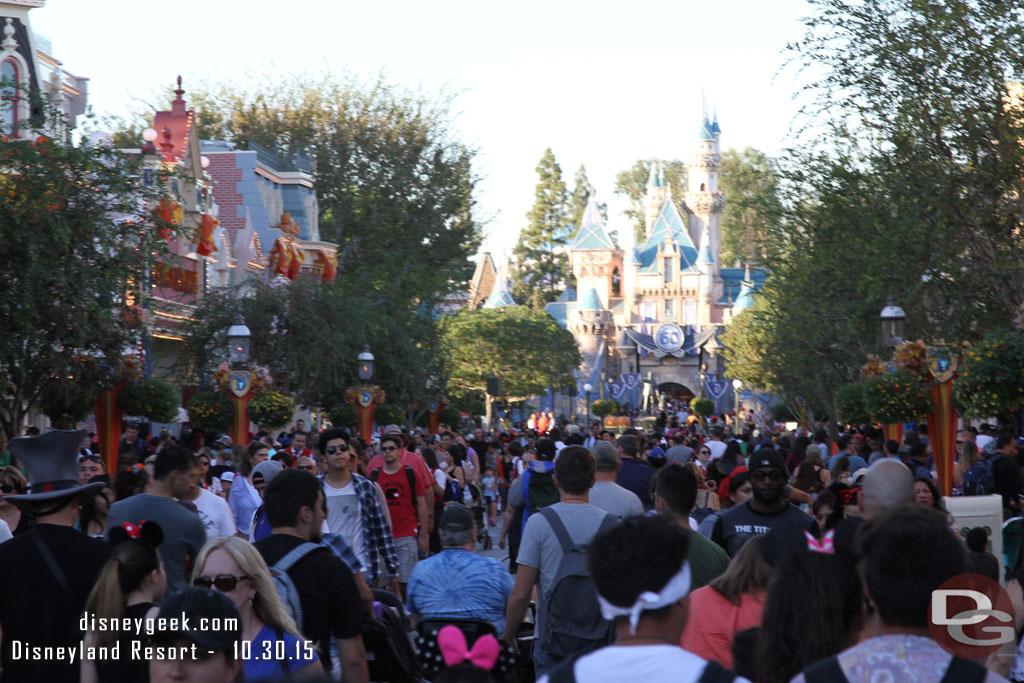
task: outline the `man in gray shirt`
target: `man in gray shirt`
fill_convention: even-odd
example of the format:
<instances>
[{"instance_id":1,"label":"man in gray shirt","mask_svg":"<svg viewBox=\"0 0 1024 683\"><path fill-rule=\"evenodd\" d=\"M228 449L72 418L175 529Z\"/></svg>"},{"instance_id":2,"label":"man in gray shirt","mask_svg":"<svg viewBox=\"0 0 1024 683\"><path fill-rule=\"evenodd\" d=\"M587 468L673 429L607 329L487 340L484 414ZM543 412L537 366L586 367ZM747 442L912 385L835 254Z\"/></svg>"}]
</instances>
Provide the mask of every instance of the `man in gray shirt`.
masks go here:
<instances>
[{"instance_id":1,"label":"man in gray shirt","mask_svg":"<svg viewBox=\"0 0 1024 683\"><path fill-rule=\"evenodd\" d=\"M158 549L163 561L167 575L168 593L176 592L188 584L187 567L195 560L206 541L205 528L197 513L191 511L175 500L184 498L198 475L199 469L193 466L192 452L177 445L165 446L156 457L154 478L148 485L145 493L135 495L111 505L106 532L108 537L110 529L126 522L138 525L143 521L155 522L160 525L165 538Z\"/></svg>"},{"instance_id":2,"label":"man in gray shirt","mask_svg":"<svg viewBox=\"0 0 1024 683\"><path fill-rule=\"evenodd\" d=\"M637 495L616 483L616 477L621 466L621 461L616 447L606 442L598 442L594 449L596 464L596 481L590 491L589 503L617 516L620 520L626 517L645 513L643 505Z\"/></svg>"}]
</instances>

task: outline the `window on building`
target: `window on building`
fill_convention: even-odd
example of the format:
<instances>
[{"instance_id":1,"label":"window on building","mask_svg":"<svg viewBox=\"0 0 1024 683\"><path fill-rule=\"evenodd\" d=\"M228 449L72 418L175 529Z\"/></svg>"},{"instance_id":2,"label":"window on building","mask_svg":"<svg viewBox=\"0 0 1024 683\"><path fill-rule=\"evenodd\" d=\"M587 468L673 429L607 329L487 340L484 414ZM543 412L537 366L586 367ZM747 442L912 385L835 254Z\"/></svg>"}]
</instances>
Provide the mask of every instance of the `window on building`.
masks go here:
<instances>
[{"instance_id":1,"label":"window on building","mask_svg":"<svg viewBox=\"0 0 1024 683\"><path fill-rule=\"evenodd\" d=\"M13 135L17 133L18 119L18 92L19 76L17 64L11 58L0 62L0 134Z\"/></svg>"},{"instance_id":2,"label":"window on building","mask_svg":"<svg viewBox=\"0 0 1024 683\"><path fill-rule=\"evenodd\" d=\"M669 299L664 301L664 316L666 320L673 320L676 312L675 301L673 300Z\"/></svg>"},{"instance_id":3,"label":"window on building","mask_svg":"<svg viewBox=\"0 0 1024 683\"><path fill-rule=\"evenodd\" d=\"M675 279L674 274L673 261L672 257L665 257L663 265L664 279L665 284L668 285L673 284Z\"/></svg>"},{"instance_id":4,"label":"window on building","mask_svg":"<svg viewBox=\"0 0 1024 683\"><path fill-rule=\"evenodd\" d=\"M700 186L700 192L704 192L706 191L706 187L705 183L701 183Z\"/></svg>"},{"instance_id":5,"label":"window on building","mask_svg":"<svg viewBox=\"0 0 1024 683\"><path fill-rule=\"evenodd\" d=\"M621 276L618 268L615 268L612 273L611 280L611 297L621 297Z\"/></svg>"},{"instance_id":6,"label":"window on building","mask_svg":"<svg viewBox=\"0 0 1024 683\"><path fill-rule=\"evenodd\" d=\"M683 323L692 325L697 323L697 302L693 299L686 299L683 303Z\"/></svg>"},{"instance_id":7,"label":"window on building","mask_svg":"<svg viewBox=\"0 0 1024 683\"><path fill-rule=\"evenodd\" d=\"M656 320L657 313L656 312L656 302L652 301L643 301L641 307L641 314L645 322L651 322Z\"/></svg>"}]
</instances>

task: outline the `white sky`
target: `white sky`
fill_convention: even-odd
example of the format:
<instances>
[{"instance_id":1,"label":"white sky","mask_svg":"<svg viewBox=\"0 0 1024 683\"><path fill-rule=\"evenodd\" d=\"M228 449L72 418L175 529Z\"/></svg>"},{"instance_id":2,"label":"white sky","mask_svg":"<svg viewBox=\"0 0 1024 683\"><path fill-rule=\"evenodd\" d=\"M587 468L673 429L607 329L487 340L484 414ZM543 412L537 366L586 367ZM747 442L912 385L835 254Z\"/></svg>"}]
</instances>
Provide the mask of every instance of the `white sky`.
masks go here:
<instances>
[{"instance_id":1,"label":"white sky","mask_svg":"<svg viewBox=\"0 0 1024 683\"><path fill-rule=\"evenodd\" d=\"M147 98L182 74L186 91L191 80L241 80L261 69L295 72L324 69L373 76L383 70L393 83L431 93L446 85L460 93L455 102L456 127L464 141L479 148L477 169L483 178L479 195L487 236L485 246L499 258L509 255L531 205L537 177L534 169L547 146L553 148L569 187L578 164L584 163L601 200L610 202L610 227L623 234L622 202L613 197L614 176L642 157L687 158L704 88L709 108L717 104L724 148L753 146L772 153L784 146L796 111L794 69L779 72L786 42L801 38L805 0L521 0L513 5L464 0L393 0L389 2L326 0L286 3L255 0L177 0L168 4L142 0L49 0L45 8L31 10L32 29L52 40L54 52L70 72L90 78L90 100L98 114L123 112L135 97Z\"/></svg>"}]
</instances>

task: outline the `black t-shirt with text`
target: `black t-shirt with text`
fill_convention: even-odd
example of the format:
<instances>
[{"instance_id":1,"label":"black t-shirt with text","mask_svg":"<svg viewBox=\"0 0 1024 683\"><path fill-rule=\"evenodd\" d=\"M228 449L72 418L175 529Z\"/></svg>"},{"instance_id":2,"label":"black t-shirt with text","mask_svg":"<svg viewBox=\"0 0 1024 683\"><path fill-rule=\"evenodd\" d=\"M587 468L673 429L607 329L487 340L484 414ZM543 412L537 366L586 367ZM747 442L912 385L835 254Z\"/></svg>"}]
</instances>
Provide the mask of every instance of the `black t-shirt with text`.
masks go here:
<instances>
[{"instance_id":1,"label":"black t-shirt with text","mask_svg":"<svg viewBox=\"0 0 1024 683\"><path fill-rule=\"evenodd\" d=\"M719 514L712 533L712 539L724 549L730 557L734 557L745 542L753 536L766 534L776 528L783 529L789 528L799 532L807 531L812 519L797 507L787 504L783 510L774 514L767 514L758 513L751 509L748 501Z\"/></svg>"}]
</instances>

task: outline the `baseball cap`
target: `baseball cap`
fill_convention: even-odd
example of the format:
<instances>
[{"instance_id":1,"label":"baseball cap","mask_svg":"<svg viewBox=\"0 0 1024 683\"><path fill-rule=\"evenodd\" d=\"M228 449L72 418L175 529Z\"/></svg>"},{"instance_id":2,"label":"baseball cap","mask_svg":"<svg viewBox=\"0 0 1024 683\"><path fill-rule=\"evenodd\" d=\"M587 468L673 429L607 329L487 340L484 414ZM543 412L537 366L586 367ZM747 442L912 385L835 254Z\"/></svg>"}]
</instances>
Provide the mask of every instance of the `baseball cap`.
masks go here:
<instances>
[{"instance_id":1,"label":"baseball cap","mask_svg":"<svg viewBox=\"0 0 1024 683\"><path fill-rule=\"evenodd\" d=\"M617 448L612 444L605 441L600 441L595 444L594 449L596 468L601 471L613 471L620 465L620 458Z\"/></svg>"},{"instance_id":2,"label":"baseball cap","mask_svg":"<svg viewBox=\"0 0 1024 683\"><path fill-rule=\"evenodd\" d=\"M666 456L664 450L660 447L656 446L649 451L648 460L653 464L659 465L666 463Z\"/></svg>"},{"instance_id":3,"label":"baseball cap","mask_svg":"<svg viewBox=\"0 0 1024 683\"><path fill-rule=\"evenodd\" d=\"M440 524L440 528L446 531L453 532L463 532L474 528L475 524L473 514L468 507L459 503L450 503L445 509L441 517Z\"/></svg>"},{"instance_id":4,"label":"baseball cap","mask_svg":"<svg viewBox=\"0 0 1024 683\"><path fill-rule=\"evenodd\" d=\"M859 482L864 475L868 473L869 469L867 468L861 468L854 472L851 479L855 482Z\"/></svg>"},{"instance_id":5,"label":"baseball cap","mask_svg":"<svg viewBox=\"0 0 1024 683\"><path fill-rule=\"evenodd\" d=\"M227 434L222 434L217 438L216 443L227 446L232 446L232 439Z\"/></svg>"},{"instance_id":6,"label":"baseball cap","mask_svg":"<svg viewBox=\"0 0 1024 683\"><path fill-rule=\"evenodd\" d=\"M398 435L402 434L402 428L395 424L391 424L384 427L381 431L381 436L387 435L398 434Z\"/></svg>"},{"instance_id":7,"label":"baseball cap","mask_svg":"<svg viewBox=\"0 0 1024 683\"><path fill-rule=\"evenodd\" d=\"M260 484L269 484L273 478L283 470L283 465L278 461L267 460L258 464L252 471L252 481L253 485Z\"/></svg>"},{"instance_id":8,"label":"baseball cap","mask_svg":"<svg viewBox=\"0 0 1024 683\"><path fill-rule=\"evenodd\" d=\"M224 471L219 477L221 481L233 482L236 474L232 471Z\"/></svg>"},{"instance_id":9,"label":"baseball cap","mask_svg":"<svg viewBox=\"0 0 1024 683\"><path fill-rule=\"evenodd\" d=\"M155 624L164 627L153 634L154 641L161 642L179 636L190 640L204 650L214 653L227 651L233 653L242 636L240 612L230 598L220 591L192 586L188 586L166 598L161 607ZM209 628L209 626L221 626L221 628Z\"/></svg>"},{"instance_id":10,"label":"baseball cap","mask_svg":"<svg viewBox=\"0 0 1024 683\"><path fill-rule=\"evenodd\" d=\"M776 451L770 448L764 447L755 452L752 456L748 465L749 470L752 472L758 469L767 467L779 469L785 476L787 472L782 456Z\"/></svg>"}]
</instances>

